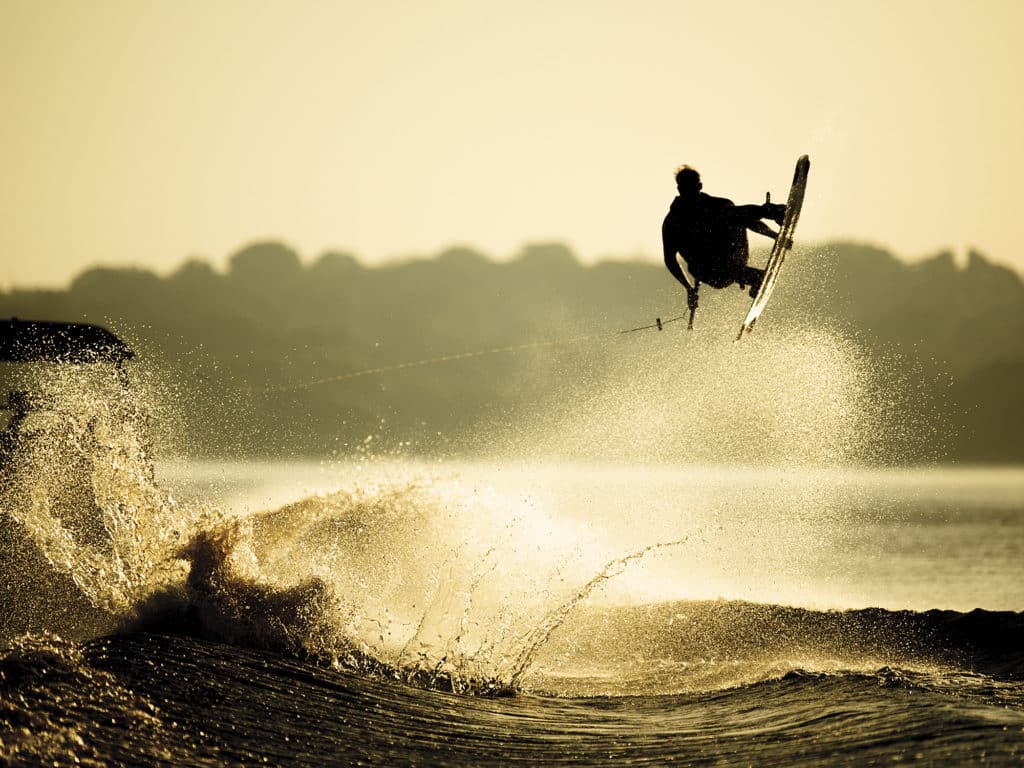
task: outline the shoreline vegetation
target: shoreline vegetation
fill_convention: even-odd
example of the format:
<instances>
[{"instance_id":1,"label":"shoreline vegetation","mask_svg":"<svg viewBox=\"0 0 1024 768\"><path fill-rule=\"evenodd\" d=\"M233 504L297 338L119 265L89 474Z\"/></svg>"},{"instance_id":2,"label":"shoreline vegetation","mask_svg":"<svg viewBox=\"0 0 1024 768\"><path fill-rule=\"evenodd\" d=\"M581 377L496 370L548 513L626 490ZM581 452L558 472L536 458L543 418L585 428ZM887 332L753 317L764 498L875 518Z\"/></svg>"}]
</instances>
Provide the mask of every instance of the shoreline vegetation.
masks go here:
<instances>
[{"instance_id":1,"label":"shoreline vegetation","mask_svg":"<svg viewBox=\"0 0 1024 768\"><path fill-rule=\"evenodd\" d=\"M66 290L11 289L0 293L0 317L100 323L127 340L164 383L158 389L173 415L176 448L183 454L212 457L310 457L350 453L374 436L374 449L465 454L501 438L496 425L508 425L541 403L564 396L567 375L593 382L610 369L614 346L560 341L640 326L683 312L685 300L661 264L637 260L609 260L582 265L568 247L557 242L526 245L514 259L498 262L471 248L453 247L432 256L369 267L349 253L327 252L307 265L284 243L269 241L246 246L231 256L224 272L193 258L165 278L143 269L95 267L80 273ZM909 265L882 248L848 241L799 248L769 307L772 325L823 328L852 343L872 364L873 389L898 395L904 444L891 447L887 463L1024 463L1024 398L1024 280L973 250L961 267L948 251ZM697 330L708 333L727 319L738 324L748 301L738 290L702 291ZM474 354L508 348L509 354Z\"/></svg>"}]
</instances>

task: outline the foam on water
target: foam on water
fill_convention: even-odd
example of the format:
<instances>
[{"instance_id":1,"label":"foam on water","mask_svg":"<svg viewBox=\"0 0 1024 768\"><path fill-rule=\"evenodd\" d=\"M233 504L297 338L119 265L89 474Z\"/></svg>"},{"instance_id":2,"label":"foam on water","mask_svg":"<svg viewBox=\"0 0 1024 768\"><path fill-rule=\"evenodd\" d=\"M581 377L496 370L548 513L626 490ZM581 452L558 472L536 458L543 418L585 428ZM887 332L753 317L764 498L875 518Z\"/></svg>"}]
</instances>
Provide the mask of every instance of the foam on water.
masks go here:
<instances>
[{"instance_id":1,"label":"foam on water","mask_svg":"<svg viewBox=\"0 0 1024 768\"><path fill-rule=\"evenodd\" d=\"M75 587L58 597L69 610L43 617L37 609L27 627L82 634L92 626L161 627L320 659L336 664L458 690L529 688L535 669L545 669L547 690L593 690L549 683L556 677L580 680L612 675L603 692L633 691L638 673L651 690L691 690L765 678L795 668L838 669L878 667L896 656L850 655L834 643L819 653L747 653L724 675L692 653L658 655L661 673L629 650L640 632L660 637L676 625L604 623L601 632L576 620L604 605L633 605L741 593L768 572L772 582L758 598L778 600L780 580L799 581L807 553L829 547L829 516L841 514L816 485L801 483L792 467L839 466L871 453L884 435L865 364L847 343L810 331L724 346L685 336L685 351L647 341L624 353L610 374L599 381L572 381L560 403L549 405L505 444L506 460L467 477L407 467L354 481L276 509L235 517L200 504L178 502L155 482L143 416L147 397L113 379L66 372L36 383L58 407L49 421L42 420L4 471L3 532L21 555L4 563L19 604L29 606L53 584ZM606 463L699 461L720 464L781 464L791 468L768 483L751 484L738 511L735 496L716 496L710 484L698 481L678 496L633 486L628 478L612 498L588 498L588 494L608 494L610 470L592 488L582 482L572 498L545 492L555 481L528 463L510 479L509 461L552 462L563 457ZM602 637L606 653L598 659L582 651L593 637ZM705 614L718 629L732 627L737 615Z\"/></svg>"},{"instance_id":2,"label":"foam on water","mask_svg":"<svg viewBox=\"0 0 1024 768\"><path fill-rule=\"evenodd\" d=\"M9 603L28 606L43 597L65 609L71 625L84 614L119 616L158 585L184 577L184 563L171 554L218 515L202 505L182 506L155 483L147 425L149 408L144 391L103 370L86 367L42 369L30 383L42 408L30 415L16 447L0 469L1 528L5 594ZM67 633L73 626L63 626L59 615L50 615L46 628ZM28 619L34 627L31 616L20 616L6 611L5 623ZM74 593L61 594L67 581L74 585ZM4 625L2 634L8 637L11 628Z\"/></svg>"}]
</instances>

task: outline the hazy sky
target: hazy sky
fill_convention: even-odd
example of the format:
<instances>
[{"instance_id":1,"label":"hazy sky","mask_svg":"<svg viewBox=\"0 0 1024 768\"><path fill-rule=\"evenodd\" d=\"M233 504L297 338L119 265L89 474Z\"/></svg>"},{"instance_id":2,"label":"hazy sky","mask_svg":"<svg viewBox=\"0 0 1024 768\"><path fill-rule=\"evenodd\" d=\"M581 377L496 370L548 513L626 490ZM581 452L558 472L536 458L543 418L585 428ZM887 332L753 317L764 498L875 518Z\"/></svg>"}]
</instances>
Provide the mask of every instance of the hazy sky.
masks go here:
<instances>
[{"instance_id":1,"label":"hazy sky","mask_svg":"<svg viewBox=\"0 0 1024 768\"><path fill-rule=\"evenodd\" d=\"M766 189L783 199L797 155L810 153L813 169L799 235L807 241L846 236L883 244L908 257L975 245L996 260L1024 270L1024 248L1017 233L1024 168L1024 2L871 2L577 0L305 2L0 0L0 285L61 284L92 263L144 265L165 273L193 254L221 263L230 252L257 238L282 238L310 259L327 249L351 250L368 263L464 243L505 258L529 240L564 239L586 260L612 254L660 256L659 224L674 194L673 168L684 161L701 169L707 191L745 202L762 201Z\"/></svg>"}]
</instances>

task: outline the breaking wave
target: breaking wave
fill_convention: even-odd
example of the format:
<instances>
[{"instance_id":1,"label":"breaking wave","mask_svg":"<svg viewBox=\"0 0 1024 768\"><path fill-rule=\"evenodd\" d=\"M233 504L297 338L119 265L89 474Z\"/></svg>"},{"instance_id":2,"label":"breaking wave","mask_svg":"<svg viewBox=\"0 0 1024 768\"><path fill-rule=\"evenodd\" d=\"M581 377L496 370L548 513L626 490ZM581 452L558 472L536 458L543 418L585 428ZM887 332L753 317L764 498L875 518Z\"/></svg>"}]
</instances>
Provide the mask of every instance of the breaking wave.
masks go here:
<instances>
[{"instance_id":1,"label":"breaking wave","mask_svg":"<svg viewBox=\"0 0 1024 768\"><path fill-rule=\"evenodd\" d=\"M286 653L334 666L458 692L502 693L532 690L562 696L670 693L718 690L799 673L827 674L896 669L919 673L977 673L1015 681L1022 677L1022 614L888 611L820 611L772 603L658 598L641 590L624 601L596 599L675 556L676 574L694 578L712 555L722 556L720 499L708 515L678 519L675 499L657 522L638 534L630 518L657 516L628 481L618 490L628 511L616 528L593 524L591 491L585 489L578 504L586 514L568 515L537 498L416 466L361 479L268 511L232 516L207 504L177 500L157 483L138 403L70 376L49 381L51 401L62 404L32 426L32 439L17 447L2 469L0 532L5 604L0 635L8 641L29 630L85 639L107 632L163 631ZM756 509L762 528L748 529L756 539L777 524L762 497ZM803 487L796 495L780 496L780 510L816 492ZM800 560L798 541L783 538L792 560ZM741 563L751 553L726 554Z\"/></svg>"}]
</instances>

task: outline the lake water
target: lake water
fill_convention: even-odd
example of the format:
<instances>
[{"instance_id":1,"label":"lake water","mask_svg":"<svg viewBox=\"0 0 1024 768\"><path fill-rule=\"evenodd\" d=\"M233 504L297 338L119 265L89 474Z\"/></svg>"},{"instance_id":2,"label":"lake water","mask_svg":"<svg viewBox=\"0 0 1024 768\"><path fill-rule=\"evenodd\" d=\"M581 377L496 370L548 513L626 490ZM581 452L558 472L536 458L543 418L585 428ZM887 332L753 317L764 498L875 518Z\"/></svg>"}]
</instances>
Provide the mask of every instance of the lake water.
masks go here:
<instances>
[{"instance_id":1,"label":"lake water","mask_svg":"<svg viewBox=\"0 0 1024 768\"><path fill-rule=\"evenodd\" d=\"M163 463L152 477L120 467L92 471L100 527L74 524L41 501L46 483L35 477L5 535L22 538L4 564L21 612L4 617L9 650L0 662L0 757L12 764L62 763L231 764L531 765L666 764L858 765L887 762L1020 764L1024 744L1024 469L781 469L717 466L633 466L611 463L482 463L367 460L363 462ZM25 629L61 634L25 637Z\"/></svg>"}]
</instances>

